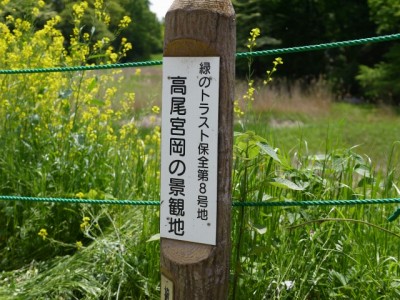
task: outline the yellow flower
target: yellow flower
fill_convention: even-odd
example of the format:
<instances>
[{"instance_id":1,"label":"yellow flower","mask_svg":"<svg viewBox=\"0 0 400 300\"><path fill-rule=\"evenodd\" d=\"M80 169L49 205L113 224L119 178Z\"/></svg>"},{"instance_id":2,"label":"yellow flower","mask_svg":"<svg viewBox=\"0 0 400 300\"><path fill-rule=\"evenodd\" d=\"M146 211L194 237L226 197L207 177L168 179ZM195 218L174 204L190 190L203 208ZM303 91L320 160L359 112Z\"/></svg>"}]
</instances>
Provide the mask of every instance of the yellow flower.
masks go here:
<instances>
[{"instance_id":1,"label":"yellow flower","mask_svg":"<svg viewBox=\"0 0 400 300\"><path fill-rule=\"evenodd\" d=\"M48 233L46 229L42 228L43 229L40 229L39 233L37 234L43 238L44 241L48 235Z\"/></svg>"},{"instance_id":2,"label":"yellow flower","mask_svg":"<svg viewBox=\"0 0 400 300\"><path fill-rule=\"evenodd\" d=\"M97 9L101 9L103 6L103 1L101 0L96 0L94 3L95 8Z\"/></svg>"},{"instance_id":3,"label":"yellow flower","mask_svg":"<svg viewBox=\"0 0 400 300\"><path fill-rule=\"evenodd\" d=\"M80 192L78 192L75 196L80 199L81 199L85 196L84 193Z\"/></svg>"},{"instance_id":4,"label":"yellow flower","mask_svg":"<svg viewBox=\"0 0 400 300\"><path fill-rule=\"evenodd\" d=\"M8 15L7 17L6 15L6 21L10 23L14 22L14 17L12 15Z\"/></svg>"},{"instance_id":5,"label":"yellow flower","mask_svg":"<svg viewBox=\"0 0 400 300\"><path fill-rule=\"evenodd\" d=\"M158 106L153 106L152 109L153 113L158 114L160 113L160 107Z\"/></svg>"},{"instance_id":6,"label":"yellow flower","mask_svg":"<svg viewBox=\"0 0 400 300\"><path fill-rule=\"evenodd\" d=\"M80 225L81 230L85 230L89 225L90 219L89 217L83 217L82 221L83 221Z\"/></svg>"},{"instance_id":7,"label":"yellow flower","mask_svg":"<svg viewBox=\"0 0 400 300\"><path fill-rule=\"evenodd\" d=\"M118 59L118 55L115 53L111 53L109 56L112 63L115 63Z\"/></svg>"},{"instance_id":8,"label":"yellow flower","mask_svg":"<svg viewBox=\"0 0 400 300\"><path fill-rule=\"evenodd\" d=\"M281 57L277 57L277 59L276 57L273 63L275 66L279 64L283 64L283 61Z\"/></svg>"},{"instance_id":9,"label":"yellow flower","mask_svg":"<svg viewBox=\"0 0 400 300\"><path fill-rule=\"evenodd\" d=\"M256 45L256 40L260 35L260 29L258 28L253 28L250 33L250 39L249 37L247 46L251 51Z\"/></svg>"},{"instance_id":10,"label":"yellow flower","mask_svg":"<svg viewBox=\"0 0 400 300\"><path fill-rule=\"evenodd\" d=\"M81 241L77 241L76 243L76 247L78 251L82 249L83 247L83 245Z\"/></svg>"},{"instance_id":11,"label":"yellow flower","mask_svg":"<svg viewBox=\"0 0 400 300\"><path fill-rule=\"evenodd\" d=\"M128 27L128 26L131 22L132 21L130 17L128 16L124 16L120 22L118 26L121 28L124 28Z\"/></svg>"},{"instance_id":12,"label":"yellow flower","mask_svg":"<svg viewBox=\"0 0 400 300\"><path fill-rule=\"evenodd\" d=\"M32 10L32 15L34 16L38 16L40 12L38 8L36 7L35 6Z\"/></svg>"},{"instance_id":13,"label":"yellow flower","mask_svg":"<svg viewBox=\"0 0 400 300\"><path fill-rule=\"evenodd\" d=\"M254 101L254 96L255 88L253 87L254 81L252 80L248 82L248 88L246 93L243 97L244 100L253 101Z\"/></svg>"},{"instance_id":14,"label":"yellow flower","mask_svg":"<svg viewBox=\"0 0 400 300\"><path fill-rule=\"evenodd\" d=\"M244 115L244 112L241 110L240 105L238 100L235 100L234 103L234 112L236 115L236 116L240 118L240 117Z\"/></svg>"},{"instance_id":15,"label":"yellow flower","mask_svg":"<svg viewBox=\"0 0 400 300\"><path fill-rule=\"evenodd\" d=\"M109 24L111 20L110 16L108 14L104 13L103 12L104 22L107 26L108 24L109 26Z\"/></svg>"},{"instance_id":16,"label":"yellow flower","mask_svg":"<svg viewBox=\"0 0 400 300\"><path fill-rule=\"evenodd\" d=\"M84 13L88 6L88 4L85 0L84 2L76 4L74 4L72 8L73 8L74 14L75 14L77 19L81 19Z\"/></svg>"},{"instance_id":17,"label":"yellow flower","mask_svg":"<svg viewBox=\"0 0 400 300\"><path fill-rule=\"evenodd\" d=\"M123 52L126 52L132 49L133 48L131 43L125 43L124 45ZM138 70L140 70L139 68Z\"/></svg>"},{"instance_id":18,"label":"yellow flower","mask_svg":"<svg viewBox=\"0 0 400 300\"><path fill-rule=\"evenodd\" d=\"M259 35L260 37L260 29L258 28L253 28L250 33L250 36L254 39L258 37Z\"/></svg>"}]
</instances>

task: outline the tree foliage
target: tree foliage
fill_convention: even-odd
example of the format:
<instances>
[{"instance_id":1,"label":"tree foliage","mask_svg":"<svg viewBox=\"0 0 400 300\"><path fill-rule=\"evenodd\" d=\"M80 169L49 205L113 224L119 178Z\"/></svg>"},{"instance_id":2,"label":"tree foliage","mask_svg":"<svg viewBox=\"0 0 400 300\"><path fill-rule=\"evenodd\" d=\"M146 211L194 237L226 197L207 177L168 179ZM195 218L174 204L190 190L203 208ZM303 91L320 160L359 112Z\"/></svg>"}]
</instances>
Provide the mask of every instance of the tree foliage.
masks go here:
<instances>
[{"instance_id":1,"label":"tree foliage","mask_svg":"<svg viewBox=\"0 0 400 300\"><path fill-rule=\"evenodd\" d=\"M133 43L133 50L127 53L126 60L141 59L148 59L152 53L161 52L162 48L161 31L161 25L156 16L149 8L149 0L88 0L84 1L68 0L47 0L42 2L46 4L43 10L38 13L41 15L35 15L32 9L37 1L31 0L16 0L9 1L3 10L0 18L4 20L7 15L11 15L15 17L31 20L35 19L35 24L38 29L42 27L44 23L56 14L61 16L62 20L58 27L62 32L68 44L74 27L73 20L74 11L73 6L78 3L87 2L88 6L82 21L81 32L90 34L91 42L95 43L98 39L107 38L111 40L114 49L119 49L121 45L121 39L117 39L121 30L119 22L124 16L128 16L132 21L124 30L123 37ZM95 16L96 11L95 7L99 5L104 2L104 15Z\"/></svg>"},{"instance_id":2,"label":"tree foliage","mask_svg":"<svg viewBox=\"0 0 400 300\"><path fill-rule=\"evenodd\" d=\"M125 36L134 43L134 49L132 58L144 58L148 59L152 53L158 53L162 52L163 43L162 38L162 27L155 14L149 10L149 0L119 0L122 6L129 14L133 21L132 25L128 29L125 33Z\"/></svg>"},{"instance_id":3,"label":"tree foliage","mask_svg":"<svg viewBox=\"0 0 400 300\"><path fill-rule=\"evenodd\" d=\"M398 82L400 77L400 43L393 43L384 56L384 60L376 64L371 67L367 65L361 65L359 69L359 74L357 78L368 96L377 101L384 102L397 105L400 104L400 86ZM387 34L400 31L400 2L396 0L370 0L368 1L371 11L371 16L377 25L377 32L381 34Z\"/></svg>"},{"instance_id":4,"label":"tree foliage","mask_svg":"<svg viewBox=\"0 0 400 300\"><path fill-rule=\"evenodd\" d=\"M264 38L258 45L259 49L268 49L281 48L330 42L368 37L375 35L376 25L370 20L368 0L260 0L256 1L234 0L234 4L237 12L238 32L238 48L242 47L246 42L245 38L253 27L259 27ZM292 79L301 78L313 78L325 75L332 79L337 91L340 87L343 94L347 92L357 93L359 87L354 78L358 71L359 64L370 64L378 61L382 54L380 48L373 45L360 46L284 55L285 67L281 69L280 74ZM267 57L256 59L255 68L258 73L262 72L262 66L272 59Z\"/></svg>"}]
</instances>

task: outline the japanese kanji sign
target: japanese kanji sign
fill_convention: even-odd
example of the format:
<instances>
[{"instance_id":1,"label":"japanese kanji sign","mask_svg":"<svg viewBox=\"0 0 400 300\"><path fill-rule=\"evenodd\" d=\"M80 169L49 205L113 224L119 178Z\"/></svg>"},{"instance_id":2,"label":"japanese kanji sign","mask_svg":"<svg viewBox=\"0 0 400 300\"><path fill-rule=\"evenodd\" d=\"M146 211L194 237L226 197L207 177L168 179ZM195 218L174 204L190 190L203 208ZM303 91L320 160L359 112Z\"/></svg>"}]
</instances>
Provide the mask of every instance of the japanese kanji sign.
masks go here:
<instances>
[{"instance_id":1,"label":"japanese kanji sign","mask_svg":"<svg viewBox=\"0 0 400 300\"><path fill-rule=\"evenodd\" d=\"M162 117L161 194L161 206L160 225L161 237L212 245L216 245L217 187L218 140L219 71L219 57L164 57L163 64Z\"/></svg>"},{"instance_id":2,"label":"japanese kanji sign","mask_svg":"<svg viewBox=\"0 0 400 300\"><path fill-rule=\"evenodd\" d=\"M161 278L161 300L172 300L174 299L174 295L173 282L165 276L162 273Z\"/></svg>"}]
</instances>

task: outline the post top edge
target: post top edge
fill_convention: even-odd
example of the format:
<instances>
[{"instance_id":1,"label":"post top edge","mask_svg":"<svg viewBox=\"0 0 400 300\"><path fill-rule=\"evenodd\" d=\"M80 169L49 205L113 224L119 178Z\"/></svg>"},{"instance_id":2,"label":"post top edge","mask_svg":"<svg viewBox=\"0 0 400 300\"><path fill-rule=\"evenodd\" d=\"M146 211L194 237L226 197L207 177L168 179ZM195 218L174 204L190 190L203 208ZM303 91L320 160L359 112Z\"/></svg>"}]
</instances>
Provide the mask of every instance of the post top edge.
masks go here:
<instances>
[{"instance_id":1,"label":"post top edge","mask_svg":"<svg viewBox=\"0 0 400 300\"><path fill-rule=\"evenodd\" d=\"M227 15L234 15L234 9L231 0L175 0L172 4L167 13L177 10L185 10L189 11L194 10L205 10L222 14Z\"/></svg>"}]
</instances>

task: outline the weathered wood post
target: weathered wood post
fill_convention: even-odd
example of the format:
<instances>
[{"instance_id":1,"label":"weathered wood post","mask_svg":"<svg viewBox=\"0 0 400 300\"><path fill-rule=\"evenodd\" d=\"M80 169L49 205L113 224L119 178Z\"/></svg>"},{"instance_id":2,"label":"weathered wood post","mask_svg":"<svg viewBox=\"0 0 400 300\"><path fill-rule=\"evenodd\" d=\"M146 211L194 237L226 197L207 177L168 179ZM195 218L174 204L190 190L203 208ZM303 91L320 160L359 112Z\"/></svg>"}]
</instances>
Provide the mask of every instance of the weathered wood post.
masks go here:
<instances>
[{"instance_id":1,"label":"weathered wood post","mask_svg":"<svg viewBox=\"0 0 400 300\"><path fill-rule=\"evenodd\" d=\"M161 201L161 300L188 300L200 299L219 300L228 298L229 264L231 249L231 183L233 136L233 112L236 38L235 17L234 9L230 0L175 0L166 15L165 24L163 82Z\"/></svg>"}]
</instances>

